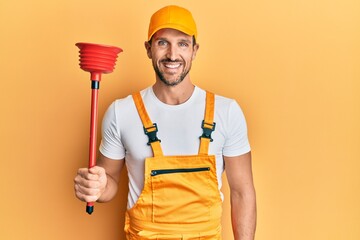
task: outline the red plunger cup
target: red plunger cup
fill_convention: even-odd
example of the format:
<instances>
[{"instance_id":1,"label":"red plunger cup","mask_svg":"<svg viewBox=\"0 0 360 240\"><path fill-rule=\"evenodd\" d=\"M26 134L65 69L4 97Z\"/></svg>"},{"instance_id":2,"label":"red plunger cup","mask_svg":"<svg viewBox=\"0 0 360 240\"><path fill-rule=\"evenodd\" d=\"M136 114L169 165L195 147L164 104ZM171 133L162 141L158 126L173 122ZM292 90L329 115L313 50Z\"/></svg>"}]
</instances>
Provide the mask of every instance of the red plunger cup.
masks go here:
<instances>
[{"instance_id":1,"label":"red plunger cup","mask_svg":"<svg viewBox=\"0 0 360 240\"><path fill-rule=\"evenodd\" d=\"M76 46L80 49L79 53L80 61L80 68L86 71L91 73L91 87L92 91L91 98L91 108L90 131L89 161L88 167L91 168L96 165L97 141L98 101L98 92L100 84L101 78L101 73L110 73L113 71L118 54L122 52L123 50L117 47L98 44L86 43L76 43ZM91 203L87 203L86 210L88 214L92 213L94 209L94 203L89 202Z\"/></svg>"}]
</instances>

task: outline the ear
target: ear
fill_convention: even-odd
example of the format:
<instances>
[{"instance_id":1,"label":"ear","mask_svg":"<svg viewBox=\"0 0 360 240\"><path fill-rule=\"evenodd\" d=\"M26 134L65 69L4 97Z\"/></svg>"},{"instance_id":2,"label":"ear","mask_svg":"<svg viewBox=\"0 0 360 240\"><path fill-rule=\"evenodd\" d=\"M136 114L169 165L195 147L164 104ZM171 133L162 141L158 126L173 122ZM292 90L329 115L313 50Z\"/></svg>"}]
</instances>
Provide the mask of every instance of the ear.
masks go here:
<instances>
[{"instance_id":1,"label":"ear","mask_svg":"<svg viewBox=\"0 0 360 240\"><path fill-rule=\"evenodd\" d=\"M144 44L147 54L148 58L151 59L152 58L151 53L151 44L147 41L145 41Z\"/></svg>"},{"instance_id":2,"label":"ear","mask_svg":"<svg viewBox=\"0 0 360 240\"><path fill-rule=\"evenodd\" d=\"M197 52L199 49L199 44L195 44L193 48L192 60L194 60L196 56Z\"/></svg>"}]
</instances>

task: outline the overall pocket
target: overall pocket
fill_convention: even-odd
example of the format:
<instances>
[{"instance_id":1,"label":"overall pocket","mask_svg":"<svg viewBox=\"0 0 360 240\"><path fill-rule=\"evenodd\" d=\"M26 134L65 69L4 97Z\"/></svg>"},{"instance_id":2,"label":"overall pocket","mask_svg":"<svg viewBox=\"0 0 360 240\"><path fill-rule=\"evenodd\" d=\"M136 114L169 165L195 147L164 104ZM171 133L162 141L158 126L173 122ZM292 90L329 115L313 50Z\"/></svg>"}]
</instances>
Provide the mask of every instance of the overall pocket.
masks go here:
<instances>
[{"instance_id":1,"label":"overall pocket","mask_svg":"<svg viewBox=\"0 0 360 240\"><path fill-rule=\"evenodd\" d=\"M204 166L191 168L161 169L157 169L151 170L151 184L153 204L153 222L166 223L188 223L205 222L209 220L210 212L211 197L210 176L210 167Z\"/></svg>"}]
</instances>

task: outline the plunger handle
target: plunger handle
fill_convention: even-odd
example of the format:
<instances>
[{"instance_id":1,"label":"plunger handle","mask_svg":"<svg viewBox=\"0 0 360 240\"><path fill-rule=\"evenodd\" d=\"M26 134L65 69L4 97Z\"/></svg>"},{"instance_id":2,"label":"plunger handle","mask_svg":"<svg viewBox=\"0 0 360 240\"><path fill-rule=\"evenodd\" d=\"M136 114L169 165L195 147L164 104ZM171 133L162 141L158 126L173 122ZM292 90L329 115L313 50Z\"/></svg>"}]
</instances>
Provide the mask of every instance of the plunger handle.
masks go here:
<instances>
[{"instance_id":1,"label":"plunger handle","mask_svg":"<svg viewBox=\"0 0 360 240\"><path fill-rule=\"evenodd\" d=\"M91 80L91 109L90 130L90 134L89 155L89 166L88 164L89 169L95 166L96 165L97 145L97 136L98 114L98 93L100 82L96 80ZM86 212L91 215L94 210L94 204L93 202L89 202L86 206Z\"/></svg>"}]
</instances>

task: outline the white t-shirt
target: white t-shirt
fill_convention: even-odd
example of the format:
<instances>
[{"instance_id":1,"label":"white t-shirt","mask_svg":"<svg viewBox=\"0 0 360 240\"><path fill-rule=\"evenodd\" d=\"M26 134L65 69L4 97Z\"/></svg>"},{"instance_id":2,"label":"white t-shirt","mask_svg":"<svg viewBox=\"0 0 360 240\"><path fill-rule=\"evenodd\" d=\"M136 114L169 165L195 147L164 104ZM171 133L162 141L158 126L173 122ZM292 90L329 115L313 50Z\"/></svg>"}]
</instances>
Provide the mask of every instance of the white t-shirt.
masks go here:
<instances>
[{"instance_id":1,"label":"white t-shirt","mask_svg":"<svg viewBox=\"0 0 360 240\"><path fill-rule=\"evenodd\" d=\"M142 124L131 95L127 97L114 101L110 106L105 114L102 125L102 139L100 147L100 152L105 156L111 159L118 160L125 159L125 163L128 171L129 182L128 209L132 207L136 202L143 188L144 182L144 166L145 158L153 156L151 147L147 145L148 139L144 132ZM165 156L176 155L197 155L199 150L200 141L199 137L203 134L201 126L204 117L206 92L196 86L193 93L187 101L179 105L168 105L160 101L154 94L152 87L148 87L140 92L146 109L152 122L157 124L158 128L157 136L161 141L161 147ZM217 176L220 190L222 183L221 178L224 168L223 155L229 157L242 155L250 151L250 146L248 140L246 122L242 111L236 101L231 99L215 95L215 108L214 121L216 125L215 131L211 134L214 141L210 143L209 150L209 154L216 156Z\"/></svg>"}]
</instances>

